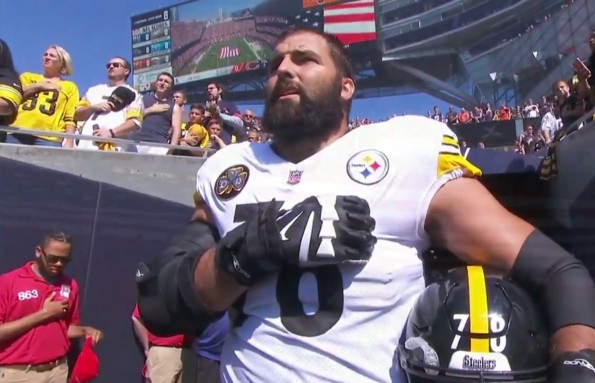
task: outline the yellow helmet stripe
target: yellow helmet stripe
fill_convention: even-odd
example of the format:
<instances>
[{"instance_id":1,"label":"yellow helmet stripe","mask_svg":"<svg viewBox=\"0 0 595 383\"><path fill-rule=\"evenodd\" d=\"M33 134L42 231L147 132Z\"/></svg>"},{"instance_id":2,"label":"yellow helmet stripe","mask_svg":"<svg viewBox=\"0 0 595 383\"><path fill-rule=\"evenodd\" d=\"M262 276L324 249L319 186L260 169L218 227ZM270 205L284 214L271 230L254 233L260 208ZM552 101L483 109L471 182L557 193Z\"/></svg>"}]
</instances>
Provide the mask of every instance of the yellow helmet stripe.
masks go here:
<instances>
[{"instance_id":1,"label":"yellow helmet stripe","mask_svg":"<svg viewBox=\"0 0 595 383\"><path fill-rule=\"evenodd\" d=\"M489 334L488 302L487 295L487 289L485 280L484 269L480 266L467 266L467 273L469 290L470 332L474 334ZM483 339L471 338L470 347L470 352L480 352L485 353L490 352L488 338Z\"/></svg>"}]
</instances>

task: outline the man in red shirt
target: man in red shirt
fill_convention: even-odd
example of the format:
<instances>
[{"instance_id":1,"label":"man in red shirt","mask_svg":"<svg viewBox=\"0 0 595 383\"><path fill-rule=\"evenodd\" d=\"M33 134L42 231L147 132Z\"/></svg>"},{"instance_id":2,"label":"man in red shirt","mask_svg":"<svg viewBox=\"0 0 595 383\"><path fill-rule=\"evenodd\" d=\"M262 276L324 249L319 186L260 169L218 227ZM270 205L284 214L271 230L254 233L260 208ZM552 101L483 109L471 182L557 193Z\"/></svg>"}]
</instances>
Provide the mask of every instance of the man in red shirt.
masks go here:
<instances>
[{"instance_id":1,"label":"man in red shirt","mask_svg":"<svg viewBox=\"0 0 595 383\"><path fill-rule=\"evenodd\" d=\"M186 335L177 335L169 337L159 337L151 334L141 322L138 306L135 306L132 316L133 326L135 332L144 349L146 359L146 376L143 376L151 383L194 383L196 379L197 369L197 358L193 349L194 341L194 337Z\"/></svg>"},{"instance_id":2,"label":"man in red shirt","mask_svg":"<svg viewBox=\"0 0 595 383\"><path fill-rule=\"evenodd\" d=\"M102 332L91 327L79 325L79 291L77 282L63 273L65 267L71 258L72 241L70 236L61 231L55 231L45 235L42 242L35 249L36 260L0 276L0 382L5 383L27 382L32 383L66 383L68 373L67 356L70 346L70 339L86 337L91 337L95 345L102 337Z\"/></svg>"}]
</instances>

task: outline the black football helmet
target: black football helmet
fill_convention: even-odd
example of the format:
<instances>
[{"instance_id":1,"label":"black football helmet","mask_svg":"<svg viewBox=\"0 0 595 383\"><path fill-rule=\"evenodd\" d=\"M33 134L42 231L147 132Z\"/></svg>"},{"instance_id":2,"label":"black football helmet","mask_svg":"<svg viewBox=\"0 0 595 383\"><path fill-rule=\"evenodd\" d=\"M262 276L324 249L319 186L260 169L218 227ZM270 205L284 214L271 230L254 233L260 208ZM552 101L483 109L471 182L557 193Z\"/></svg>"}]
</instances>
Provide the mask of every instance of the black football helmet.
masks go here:
<instances>
[{"instance_id":1,"label":"black football helmet","mask_svg":"<svg viewBox=\"0 0 595 383\"><path fill-rule=\"evenodd\" d=\"M497 274L491 274L479 266L467 266L451 270L440 280L428 286L415 303L405 326L396 354L397 360L407 376L409 383L477 383L500 382L529 383L546 382L548 358L548 333L540 311L526 292L509 280Z\"/></svg>"}]
</instances>

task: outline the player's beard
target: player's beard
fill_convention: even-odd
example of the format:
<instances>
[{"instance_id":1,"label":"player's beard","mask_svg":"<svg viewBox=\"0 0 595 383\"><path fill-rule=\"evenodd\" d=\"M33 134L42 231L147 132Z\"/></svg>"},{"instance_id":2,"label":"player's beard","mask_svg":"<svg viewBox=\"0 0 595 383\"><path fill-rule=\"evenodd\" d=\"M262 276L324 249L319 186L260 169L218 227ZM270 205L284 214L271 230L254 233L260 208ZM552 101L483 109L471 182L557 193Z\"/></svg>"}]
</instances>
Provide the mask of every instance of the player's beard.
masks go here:
<instances>
[{"instance_id":1,"label":"player's beard","mask_svg":"<svg viewBox=\"0 0 595 383\"><path fill-rule=\"evenodd\" d=\"M278 95L280 90L287 89L290 85L290 80L280 80L276 85L266 103L262 121L263 129L273 135L275 141L288 142L302 141L308 139L326 138L331 133L339 129L343 116L341 97L341 83L340 78L336 78L327 85L322 85L317 91L314 98L307 96L301 87L299 90L299 102L293 102L289 100L279 100Z\"/></svg>"}]
</instances>

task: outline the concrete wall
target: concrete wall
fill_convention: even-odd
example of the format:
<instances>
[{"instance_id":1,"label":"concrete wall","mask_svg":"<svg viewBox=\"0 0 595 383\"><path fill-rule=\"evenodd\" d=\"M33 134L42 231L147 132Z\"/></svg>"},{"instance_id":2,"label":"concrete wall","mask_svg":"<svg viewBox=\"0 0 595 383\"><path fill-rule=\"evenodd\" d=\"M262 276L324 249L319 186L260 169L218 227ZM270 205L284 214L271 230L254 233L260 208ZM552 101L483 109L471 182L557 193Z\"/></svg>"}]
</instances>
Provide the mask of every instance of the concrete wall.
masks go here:
<instances>
[{"instance_id":1,"label":"concrete wall","mask_svg":"<svg viewBox=\"0 0 595 383\"><path fill-rule=\"evenodd\" d=\"M195 179L197 170L204 162L205 158L190 157L149 155L130 153L76 150L0 144L0 157L11 159L79 176L86 179L107 183L124 188L185 205L193 206L192 195L195 189Z\"/></svg>"}]
</instances>

